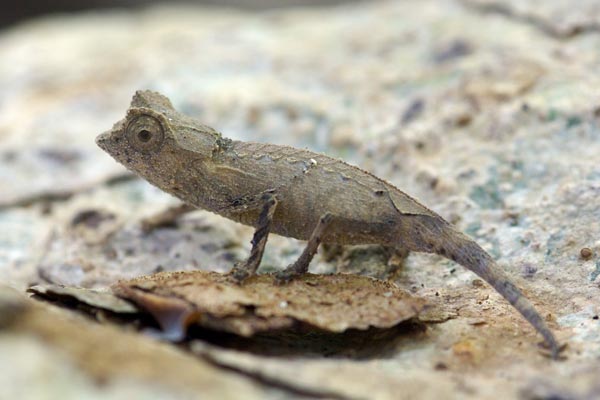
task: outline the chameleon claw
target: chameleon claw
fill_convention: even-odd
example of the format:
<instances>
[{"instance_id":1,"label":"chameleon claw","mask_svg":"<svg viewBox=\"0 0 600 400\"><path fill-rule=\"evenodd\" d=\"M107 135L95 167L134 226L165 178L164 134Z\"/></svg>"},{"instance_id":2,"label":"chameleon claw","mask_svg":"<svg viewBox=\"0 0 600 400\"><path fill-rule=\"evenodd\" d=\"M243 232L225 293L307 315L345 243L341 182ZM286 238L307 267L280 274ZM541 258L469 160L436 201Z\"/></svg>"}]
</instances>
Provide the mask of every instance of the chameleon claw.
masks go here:
<instances>
[{"instance_id":1,"label":"chameleon claw","mask_svg":"<svg viewBox=\"0 0 600 400\"><path fill-rule=\"evenodd\" d=\"M229 273L229 277L237 284L241 284L252 275L245 266L245 264L236 263Z\"/></svg>"},{"instance_id":2,"label":"chameleon claw","mask_svg":"<svg viewBox=\"0 0 600 400\"><path fill-rule=\"evenodd\" d=\"M275 273L275 284L280 286L283 285L287 284L294 279L302 275L302 273L297 272L292 264L284 270Z\"/></svg>"}]
</instances>

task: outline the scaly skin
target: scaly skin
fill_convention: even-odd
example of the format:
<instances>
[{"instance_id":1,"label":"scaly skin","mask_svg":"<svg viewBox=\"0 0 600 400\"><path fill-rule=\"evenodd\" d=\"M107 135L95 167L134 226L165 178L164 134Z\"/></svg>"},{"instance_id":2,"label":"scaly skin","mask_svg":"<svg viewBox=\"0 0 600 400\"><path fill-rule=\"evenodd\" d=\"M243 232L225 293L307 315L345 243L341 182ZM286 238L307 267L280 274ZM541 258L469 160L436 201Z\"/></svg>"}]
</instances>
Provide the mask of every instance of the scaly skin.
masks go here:
<instances>
[{"instance_id":1,"label":"scaly skin","mask_svg":"<svg viewBox=\"0 0 600 400\"><path fill-rule=\"evenodd\" d=\"M475 273L492 286L520 312L544 338L556 359L560 348L552 333L533 306L485 251L467 236L455 230L441 217L395 187L365 171L328 156L285 146L235 141L224 138L216 131L176 111L166 97L154 92L137 91L125 118L117 123L111 131L100 135L96 140L99 146L128 168L163 190L176 196L189 205L211 211L238 222L256 227L251 256L245 264L236 266L231 275L240 281L253 274L259 265L269 232L309 241L307 248L297 262L279 276L281 281L289 280L306 271L319 243L354 244L379 244L411 251L435 253L459 263Z\"/></svg>"}]
</instances>

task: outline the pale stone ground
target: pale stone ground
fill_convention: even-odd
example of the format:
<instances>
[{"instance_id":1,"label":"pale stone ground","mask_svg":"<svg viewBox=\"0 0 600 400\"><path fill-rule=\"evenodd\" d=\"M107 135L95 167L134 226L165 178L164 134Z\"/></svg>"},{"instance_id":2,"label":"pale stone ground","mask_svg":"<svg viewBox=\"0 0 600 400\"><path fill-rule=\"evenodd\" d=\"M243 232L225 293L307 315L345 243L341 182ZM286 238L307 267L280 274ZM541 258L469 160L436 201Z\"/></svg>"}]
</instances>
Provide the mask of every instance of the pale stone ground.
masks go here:
<instances>
[{"instance_id":1,"label":"pale stone ground","mask_svg":"<svg viewBox=\"0 0 600 400\"><path fill-rule=\"evenodd\" d=\"M508 1L468 0L377 2L328 8L287 10L258 14L207 8L151 8L141 12L106 12L54 17L16 26L0 35L0 281L22 292L31 283L47 281L94 288L160 269L210 269L225 271L248 251L251 230L202 212L190 215L178 229L156 231L151 238L140 236L138 220L177 202L131 176L93 144L95 136L121 118L135 89L155 89L169 96L177 108L200 119L233 138L289 144L329 153L360 165L415 196L478 240L498 259L548 319L560 340L568 343L563 360L553 363L538 350L539 337L499 296L464 269L436 256L411 255L396 282L431 303L426 333L403 339L388 356L366 359L268 358L195 344L201 359L148 338L98 326L64 311L24 303L14 291L2 289L0 299L0 398L98 398L150 398L157 393L177 398L198 394L251 398L313 397L364 398L600 398L600 347L600 257L600 165L600 6L594 1ZM265 271L286 266L301 251L301 242L272 237L263 266ZM316 260L313 272L332 271L334 264ZM583 246L594 251L589 260L579 257ZM97 349L119 342L128 344L106 352ZM220 369L223 364L246 374Z\"/></svg>"}]
</instances>

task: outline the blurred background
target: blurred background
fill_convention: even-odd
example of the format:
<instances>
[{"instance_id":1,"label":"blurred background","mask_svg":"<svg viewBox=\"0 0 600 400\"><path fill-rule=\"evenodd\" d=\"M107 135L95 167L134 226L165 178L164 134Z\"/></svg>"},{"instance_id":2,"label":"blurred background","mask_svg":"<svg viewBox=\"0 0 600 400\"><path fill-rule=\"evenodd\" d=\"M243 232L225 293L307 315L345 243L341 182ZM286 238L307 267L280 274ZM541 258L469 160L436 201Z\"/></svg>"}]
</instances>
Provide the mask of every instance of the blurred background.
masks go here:
<instances>
[{"instance_id":1,"label":"blurred background","mask_svg":"<svg viewBox=\"0 0 600 400\"><path fill-rule=\"evenodd\" d=\"M26 0L5 7L0 15L0 27L9 25L31 17L47 14L65 13L84 10L114 8L133 9L142 7L161 2L154 0L98 0L94 1L90 0L82 1L60 0L50 2L34 0ZM281 8L299 6L324 6L339 3L355 1L360 0L221 0L189 0L187 1L182 0L178 1L161 1L170 4L177 3L219 6L258 10L262 9Z\"/></svg>"}]
</instances>

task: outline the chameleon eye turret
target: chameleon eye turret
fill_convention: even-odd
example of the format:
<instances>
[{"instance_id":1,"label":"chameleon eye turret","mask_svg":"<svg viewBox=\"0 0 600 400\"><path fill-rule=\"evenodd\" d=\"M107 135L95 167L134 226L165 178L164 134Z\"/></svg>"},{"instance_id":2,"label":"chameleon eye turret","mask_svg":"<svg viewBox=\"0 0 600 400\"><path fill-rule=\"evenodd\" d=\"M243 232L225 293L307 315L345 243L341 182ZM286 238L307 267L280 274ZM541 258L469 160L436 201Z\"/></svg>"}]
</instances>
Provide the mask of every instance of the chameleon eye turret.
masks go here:
<instances>
[{"instance_id":1,"label":"chameleon eye turret","mask_svg":"<svg viewBox=\"0 0 600 400\"><path fill-rule=\"evenodd\" d=\"M161 122L155 117L148 115L141 115L131 118L133 119L127 123L126 133L127 141L133 149L142 153L149 153L158 151L164 143L165 135Z\"/></svg>"}]
</instances>

